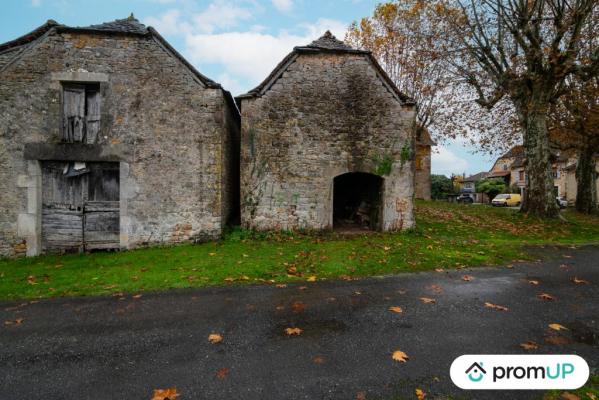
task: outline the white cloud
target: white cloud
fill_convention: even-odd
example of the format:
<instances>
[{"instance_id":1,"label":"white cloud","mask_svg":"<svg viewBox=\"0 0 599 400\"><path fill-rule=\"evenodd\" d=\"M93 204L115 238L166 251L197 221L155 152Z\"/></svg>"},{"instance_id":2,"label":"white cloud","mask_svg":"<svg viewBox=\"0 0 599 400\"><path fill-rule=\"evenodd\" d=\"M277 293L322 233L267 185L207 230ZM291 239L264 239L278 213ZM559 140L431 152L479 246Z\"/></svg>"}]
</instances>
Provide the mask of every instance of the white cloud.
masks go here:
<instances>
[{"instance_id":1,"label":"white cloud","mask_svg":"<svg viewBox=\"0 0 599 400\"><path fill-rule=\"evenodd\" d=\"M190 24L182 21L180 19L181 14L179 10L173 9L168 11L159 17L149 17L143 20L144 24L154 27L157 31L163 35L174 35L182 33L189 33L193 30Z\"/></svg>"},{"instance_id":2,"label":"white cloud","mask_svg":"<svg viewBox=\"0 0 599 400\"><path fill-rule=\"evenodd\" d=\"M287 31L280 31L277 35L269 34L258 31L228 32L213 34L191 34L186 36L186 52L194 64L220 64L226 73L245 83L239 87L246 91L252 88L262 81L287 54L292 51L294 46L305 45L318 38L328 29L342 39L347 25L339 21L326 19L320 19L314 24L303 24L299 26L300 34L292 34Z\"/></svg>"},{"instance_id":3,"label":"white cloud","mask_svg":"<svg viewBox=\"0 0 599 400\"><path fill-rule=\"evenodd\" d=\"M443 146L437 146L437 150L432 153L432 164L431 168L433 174L442 174L447 176L451 176L451 174L461 174L468 170L468 162L455 154L447 148Z\"/></svg>"},{"instance_id":4,"label":"white cloud","mask_svg":"<svg viewBox=\"0 0 599 400\"><path fill-rule=\"evenodd\" d=\"M228 29L236 27L241 21L252 19L253 14L249 9L238 6L231 2L223 0L216 0L209 5L206 10L193 16L194 26L198 31L206 33L211 33L218 29Z\"/></svg>"},{"instance_id":5,"label":"white cloud","mask_svg":"<svg viewBox=\"0 0 599 400\"><path fill-rule=\"evenodd\" d=\"M289 12L293 7L293 0L272 0L272 3L276 9L282 12Z\"/></svg>"}]
</instances>

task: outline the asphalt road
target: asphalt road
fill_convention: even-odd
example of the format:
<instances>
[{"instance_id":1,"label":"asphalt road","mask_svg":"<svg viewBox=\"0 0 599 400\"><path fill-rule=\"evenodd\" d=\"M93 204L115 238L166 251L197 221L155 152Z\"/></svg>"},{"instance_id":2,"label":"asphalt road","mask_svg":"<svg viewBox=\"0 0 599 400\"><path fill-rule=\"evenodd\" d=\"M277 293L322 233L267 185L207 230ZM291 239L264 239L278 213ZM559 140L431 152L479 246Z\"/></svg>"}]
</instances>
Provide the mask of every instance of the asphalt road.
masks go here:
<instances>
[{"instance_id":1,"label":"asphalt road","mask_svg":"<svg viewBox=\"0 0 599 400\"><path fill-rule=\"evenodd\" d=\"M534 249L545 257L545 261L504 267L407 274L354 281L331 281L290 285L284 288L257 286L183 290L132 297L74 298L47 300L25 305L20 302L0 304L0 319L5 322L23 318L22 324L0 325L0 399L152 399L153 389L176 387L181 399L413 399L416 387L428 393L426 398L493 399L540 399L541 392L527 391L509 392L463 391L454 386L449 378L449 367L454 358L462 354L483 353L515 354L526 353L518 344L533 340L540 346L530 353L576 353L586 359L594 373L599 373L599 246L578 249ZM410 357L406 364L392 360L391 352L400 349ZM297 326L304 331L298 336L286 336L284 329ZM207 340L210 333L220 333L224 341L214 345ZM508 312L486 308L485 301L508 307ZM558 333L547 327L554 322L570 328ZM556 298L546 302L536 296L545 292ZM570 280L575 276L591 284L575 284ZM435 304L424 304L420 297L435 298ZM387 310L391 306L401 306L401 315ZM469 283L461 279L465 273L474 277Z\"/></svg>"}]
</instances>

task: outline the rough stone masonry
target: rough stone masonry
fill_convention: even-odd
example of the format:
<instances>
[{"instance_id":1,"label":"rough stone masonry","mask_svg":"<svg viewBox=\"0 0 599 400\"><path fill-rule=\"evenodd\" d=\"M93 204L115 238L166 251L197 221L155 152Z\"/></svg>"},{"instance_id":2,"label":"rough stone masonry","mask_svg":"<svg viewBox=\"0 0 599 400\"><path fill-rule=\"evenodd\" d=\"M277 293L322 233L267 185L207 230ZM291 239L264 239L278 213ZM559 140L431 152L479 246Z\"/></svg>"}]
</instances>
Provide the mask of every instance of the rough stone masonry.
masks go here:
<instances>
[{"instance_id":1,"label":"rough stone masonry","mask_svg":"<svg viewBox=\"0 0 599 400\"><path fill-rule=\"evenodd\" d=\"M329 229L348 222L384 231L405 229L413 226L414 168L414 102L398 90L369 52L350 48L327 32L323 37L306 46L295 48L258 87L238 98L242 114L241 145L241 208L242 224L248 228L263 230L274 229ZM370 195L381 181L379 198ZM347 177L343 188L338 177ZM347 196L349 200L337 199L340 195Z\"/></svg>"},{"instance_id":2,"label":"rough stone masonry","mask_svg":"<svg viewBox=\"0 0 599 400\"><path fill-rule=\"evenodd\" d=\"M226 224L238 210L239 115L231 95L218 84L199 73L156 32L131 18L80 28L69 27L50 21L31 33L0 46L0 256L33 255L49 250L99 248L127 249L143 245L219 238Z\"/></svg>"}]
</instances>

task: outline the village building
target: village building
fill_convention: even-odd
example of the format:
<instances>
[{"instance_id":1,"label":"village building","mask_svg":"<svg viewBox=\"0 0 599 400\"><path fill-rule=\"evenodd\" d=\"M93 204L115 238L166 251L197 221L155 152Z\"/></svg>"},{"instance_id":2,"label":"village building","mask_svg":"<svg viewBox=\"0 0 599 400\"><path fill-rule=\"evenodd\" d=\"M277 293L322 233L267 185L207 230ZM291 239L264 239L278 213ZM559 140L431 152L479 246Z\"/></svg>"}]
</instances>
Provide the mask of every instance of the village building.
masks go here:
<instances>
[{"instance_id":1,"label":"village building","mask_svg":"<svg viewBox=\"0 0 599 400\"><path fill-rule=\"evenodd\" d=\"M69 27L50 21L22 37L0 45L0 252L0 256L35 255L46 252L91 251L98 249L126 249L147 245L219 238L227 221L235 218L238 211L239 114L233 99L221 86L198 72L152 28L144 26L132 17L85 27Z\"/></svg>"},{"instance_id":2,"label":"village building","mask_svg":"<svg viewBox=\"0 0 599 400\"><path fill-rule=\"evenodd\" d=\"M429 131L425 128L418 131L416 135L415 168L414 184L415 186L415 199L431 200L431 190L432 186L431 175L431 150L435 143L431 138Z\"/></svg>"},{"instance_id":3,"label":"village building","mask_svg":"<svg viewBox=\"0 0 599 400\"><path fill-rule=\"evenodd\" d=\"M414 187L414 137L415 105L413 100L399 91L369 52L352 48L327 33L307 46L295 47L259 86L238 98L242 116L241 143L241 218L243 226L259 230L278 229L368 229L385 231L406 229L414 225L413 209Z\"/></svg>"}]
</instances>

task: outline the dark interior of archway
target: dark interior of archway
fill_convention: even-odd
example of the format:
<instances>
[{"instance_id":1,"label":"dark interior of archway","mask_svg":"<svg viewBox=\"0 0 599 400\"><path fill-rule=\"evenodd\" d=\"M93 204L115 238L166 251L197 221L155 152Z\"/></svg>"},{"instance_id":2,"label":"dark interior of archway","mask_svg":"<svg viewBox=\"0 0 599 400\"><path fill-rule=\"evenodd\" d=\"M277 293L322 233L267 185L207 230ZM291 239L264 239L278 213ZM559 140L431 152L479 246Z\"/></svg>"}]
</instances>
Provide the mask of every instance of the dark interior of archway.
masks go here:
<instances>
[{"instance_id":1,"label":"dark interior of archway","mask_svg":"<svg viewBox=\"0 0 599 400\"><path fill-rule=\"evenodd\" d=\"M372 174L356 172L354 173L348 173L338 176L334 180L333 207L333 219L334 229L341 230L376 230L380 228L382 187L382 178Z\"/></svg>"}]
</instances>

